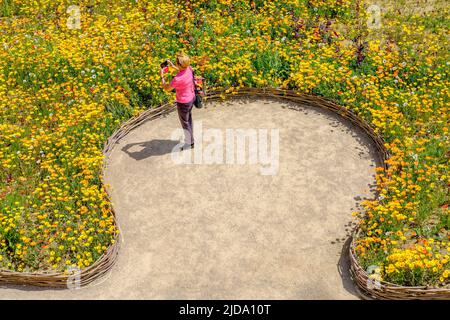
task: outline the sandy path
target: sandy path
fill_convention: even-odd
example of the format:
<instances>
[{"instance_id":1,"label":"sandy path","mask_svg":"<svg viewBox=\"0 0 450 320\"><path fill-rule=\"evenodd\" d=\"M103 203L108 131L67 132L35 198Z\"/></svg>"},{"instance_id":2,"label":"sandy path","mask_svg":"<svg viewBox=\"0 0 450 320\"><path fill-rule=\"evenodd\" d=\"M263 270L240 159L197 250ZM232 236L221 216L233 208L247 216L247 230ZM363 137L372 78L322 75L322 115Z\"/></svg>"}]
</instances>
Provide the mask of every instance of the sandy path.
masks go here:
<instances>
[{"instance_id":1,"label":"sandy path","mask_svg":"<svg viewBox=\"0 0 450 320\"><path fill-rule=\"evenodd\" d=\"M279 129L279 167L275 175L261 175L260 164L229 165L223 164L177 164L173 162L170 152L175 144L170 135L179 125L176 112L164 118L147 122L130 133L117 144L111 155L105 179L111 186L111 195L123 236L123 241L117 263L109 275L100 284L78 290L58 290L11 287L0 288L0 298L77 299L121 299L356 299L353 284L348 276L346 255L341 254L348 236L351 213L361 198L371 197L370 185L374 183L375 153L367 138L357 129L330 113L308 107L295 105L266 99L256 100L241 99L221 104L209 103L206 108L194 111L194 119L197 131L201 119L203 130L215 128L224 133L226 128L262 129Z\"/></svg>"}]
</instances>

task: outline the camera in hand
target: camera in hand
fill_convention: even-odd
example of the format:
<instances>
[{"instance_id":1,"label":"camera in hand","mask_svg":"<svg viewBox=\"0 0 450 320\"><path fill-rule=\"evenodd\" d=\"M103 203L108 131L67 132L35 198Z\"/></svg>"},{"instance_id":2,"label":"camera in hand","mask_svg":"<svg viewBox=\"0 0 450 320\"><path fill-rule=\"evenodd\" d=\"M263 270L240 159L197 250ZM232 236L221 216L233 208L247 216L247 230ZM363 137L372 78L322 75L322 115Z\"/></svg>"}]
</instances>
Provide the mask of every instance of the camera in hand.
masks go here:
<instances>
[{"instance_id":1,"label":"camera in hand","mask_svg":"<svg viewBox=\"0 0 450 320\"><path fill-rule=\"evenodd\" d=\"M162 70L163 68L163 72L166 73L169 71L169 67L167 59L166 61L164 61L160 66Z\"/></svg>"},{"instance_id":2,"label":"camera in hand","mask_svg":"<svg viewBox=\"0 0 450 320\"><path fill-rule=\"evenodd\" d=\"M161 63L160 67L162 68L160 69L163 69L167 67L168 67L168 62L166 59L165 61Z\"/></svg>"}]
</instances>

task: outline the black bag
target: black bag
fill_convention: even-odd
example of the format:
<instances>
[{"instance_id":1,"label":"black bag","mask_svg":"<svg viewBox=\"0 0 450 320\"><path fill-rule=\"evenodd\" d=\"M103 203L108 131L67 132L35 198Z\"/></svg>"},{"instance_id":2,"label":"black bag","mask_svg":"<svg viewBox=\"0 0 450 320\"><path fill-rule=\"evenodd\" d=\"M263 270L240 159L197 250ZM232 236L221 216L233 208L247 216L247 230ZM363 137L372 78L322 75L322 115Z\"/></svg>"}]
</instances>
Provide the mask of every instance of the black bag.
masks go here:
<instances>
[{"instance_id":1,"label":"black bag","mask_svg":"<svg viewBox=\"0 0 450 320\"><path fill-rule=\"evenodd\" d=\"M193 75L194 93L195 93L194 106L197 108L201 108L203 107L202 102L202 98L200 94L199 95L199 90L198 90L196 85L194 76L194 72L191 66L192 75Z\"/></svg>"}]
</instances>

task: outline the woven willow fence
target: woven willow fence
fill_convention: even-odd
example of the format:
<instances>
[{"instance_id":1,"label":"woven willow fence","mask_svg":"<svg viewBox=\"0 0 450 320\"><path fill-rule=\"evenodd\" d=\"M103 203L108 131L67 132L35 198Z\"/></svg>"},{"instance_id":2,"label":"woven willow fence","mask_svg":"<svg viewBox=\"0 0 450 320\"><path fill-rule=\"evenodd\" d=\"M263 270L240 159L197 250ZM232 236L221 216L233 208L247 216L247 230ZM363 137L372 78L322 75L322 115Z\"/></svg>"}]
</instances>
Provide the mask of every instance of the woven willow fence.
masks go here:
<instances>
[{"instance_id":1,"label":"woven willow fence","mask_svg":"<svg viewBox=\"0 0 450 320\"><path fill-rule=\"evenodd\" d=\"M236 92L226 93L219 91L208 92L207 101L218 101L235 97L258 97L265 98L270 97L309 106L328 110L346 119L356 126L363 130L372 141L378 152L382 165L387 168L385 161L389 156L382 138L376 134L370 125L348 109L323 98L317 96L302 94L291 90L244 88ZM69 288L73 284L74 278L80 286L86 286L107 273L115 263L118 254L120 243L120 234L116 233L114 242L98 260L92 265L79 271L75 274L42 272L29 273L0 270L0 283L19 284L49 287ZM450 289L445 289L422 287L405 287L382 281L377 282L370 278L368 274L359 264L355 250L357 236L359 231L355 230L349 250L352 277L358 286L363 298L374 299L450 299ZM157 119L175 110L175 105L171 102L155 108L148 109L124 122L107 140L102 151L105 157L102 169L102 180L103 178L108 158L117 142L132 130L145 122ZM119 228L113 208L111 208L117 228Z\"/></svg>"}]
</instances>

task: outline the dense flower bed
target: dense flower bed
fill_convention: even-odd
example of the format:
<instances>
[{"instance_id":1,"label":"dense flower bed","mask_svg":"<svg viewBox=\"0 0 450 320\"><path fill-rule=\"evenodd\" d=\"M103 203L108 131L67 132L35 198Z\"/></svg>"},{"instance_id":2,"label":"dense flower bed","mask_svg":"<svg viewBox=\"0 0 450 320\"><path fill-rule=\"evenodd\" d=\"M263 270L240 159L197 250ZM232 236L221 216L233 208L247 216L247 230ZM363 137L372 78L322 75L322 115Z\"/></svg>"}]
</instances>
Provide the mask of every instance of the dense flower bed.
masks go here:
<instances>
[{"instance_id":1,"label":"dense flower bed","mask_svg":"<svg viewBox=\"0 0 450 320\"><path fill-rule=\"evenodd\" d=\"M224 88L231 92L243 86L288 88L324 96L351 109L369 122L384 139L391 156L388 170L377 169L378 198L363 203L364 208L356 212L361 228L356 248L362 265L367 268L375 266L384 280L405 285L427 284L441 286L449 286L450 260L449 166L448 103L449 98L447 4L443 1L426 2L422 1L377 1L380 7L372 6L370 2L341 0L323 1L318 0L242 1L217 0L181 1L78 1L81 22L67 19L77 11L66 12L72 1L56 0L1 2L0 8L0 268L19 271L59 269L90 266L114 240L116 229L101 178L102 143L122 121L150 106L172 99L161 90L159 82L159 64L166 58L173 58L176 52L185 51L192 57L194 66L207 80L210 89Z\"/></svg>"}]
</instances>

